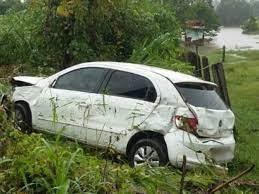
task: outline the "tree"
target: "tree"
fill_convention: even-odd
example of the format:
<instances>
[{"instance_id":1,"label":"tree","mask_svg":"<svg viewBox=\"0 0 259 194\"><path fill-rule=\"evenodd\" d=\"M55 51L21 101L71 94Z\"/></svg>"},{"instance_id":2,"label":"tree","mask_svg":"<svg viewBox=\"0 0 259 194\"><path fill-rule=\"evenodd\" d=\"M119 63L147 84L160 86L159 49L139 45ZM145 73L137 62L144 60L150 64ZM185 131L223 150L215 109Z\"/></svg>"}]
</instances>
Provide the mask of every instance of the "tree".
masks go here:
<instances>
[{"instance_id":1,"label":"tree","mask_svg":"<svg viewBox=\"0 0 259 194\"><path fill-rule=\"evenodd\" d=\"M218 6L216 11L219 17L220 21L221 24L225 26L239 26L245 22L250 16L250 4L247 2L243 0L222 0Z\"/></svg>"},{"instance_id":2,"label":"tree","mask_svg":"<svg viewBox=\"0 0 259 194\"><path fill-rule=\"evenodd\" d=\"M213 7L216 8L218 8L216 7L220 4L221 0L214 0L213 2L212 0Z\"/></svg>"},{"instance_id":3,"label":"tree","mask_svg":"<svg viewBox=\"0 0 259 194\"><path fill-rule=\"evenodd\" d=\"M249 33L247 34L252 33L258 33L259 31L259 25L256 19L256 18L251 16L245 23L242 27L243 31L243 33Z\"/></svg>"},{"instance_id":4,"label":"tree","mask_svg":"<svg viewBox=\"0 0 259 194\"><path fill-rule=\"evenodd\" d=\"M160 51L165 53L170 50L170 58L163 62L163 57L159 59L160 63L171 63L171 59L177 56L181 31L179 24L173 10L168 6L163 6L159 3L152 3L148 0L137 0L133 1L123 0L65 0L36 0L29 2L26 9L18 12L10 11L0 18L0 64L10 64L25 63L37 67L47 66L62 69L74 64L87 61L107 60L116 61L129 61L135 49L140 51L139 56L143 54L142 46L151 44ZM164 46L165 41L168 45ZM136 53L135 58L138 58Z\"/></svg>"},{"instance_id":5,"label":"tree","mask_svg":"<svg viewBox=\"0 0 259 194\"><path fill-rule=\"evenodd\" d=\"M187 9L186 13L187 11L186 19L190 19L188 20L195 19L200 20L204 22L205 23L206 31L217 30L217 29L219 26L219 22L218 17L215 12L215 11L210 3L212 2L207 3L209 2L206 1L198 1L194 3Z\"/></svg>"},{"instance_id":6,"label":"tree","mask_svg":"<svg viewBox=\"0 0 259 194\"><path fill-rule=\"evenodd\" d=\"M170 3L176 13L176 15L179 20L184 26L185 21L190 20L200 20L204 22L206 27L206 31L216 30L219 26L218 16L217 16L213 7L212 0L170 0Z\"/></svg>"},{"instance_id":7,"label":"tree","mask_svg":"<svg viewBox=\"0 0 259 194\"><path fill-rule=\"evenodd\" d=\"M253 16L258 17L259 15L259 1L254 1L252 2L251 3L251 16Z\"/></svg>"},{"instance_id":8,"label":"tree","mask_svg":"<svg viewBox=\"0 0 259 194\"><path fill-rule=\"evenodd\" d=\"M7 10L12 9L16 10L17 11L24 9L25 6L24 5L20 0L0 0L0 15L1 15L5 14Z\"/></svg>"}]
</instances>

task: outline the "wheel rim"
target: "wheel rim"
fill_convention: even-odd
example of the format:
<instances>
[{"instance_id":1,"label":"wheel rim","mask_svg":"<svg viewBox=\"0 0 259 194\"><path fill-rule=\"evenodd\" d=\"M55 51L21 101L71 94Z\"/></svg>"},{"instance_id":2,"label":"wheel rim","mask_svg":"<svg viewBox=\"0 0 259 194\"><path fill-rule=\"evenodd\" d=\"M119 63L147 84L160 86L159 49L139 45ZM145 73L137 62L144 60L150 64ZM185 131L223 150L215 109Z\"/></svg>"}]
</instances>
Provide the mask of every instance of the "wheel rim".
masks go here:
<instances>
[{"instance_id":1,"label":"wheel rim","mask_svg":"<svg viewBox=\"0 0 259 194\"><path fill-rule=\"evenodd\" d=\"M16 110L15 111L15 120L18 125L19 126L23 125L24 122L23 115L21 112L22 111Z\"/></svg>"},{"instance_id":2,"label":"wheel rim","mask_svg":"<svg viewBox=\"0 0 259 194\"><path fill-rule=\"evenodd\" d=\"M147 165L154 167L159 166L160 163L158 154L156 150L150 146L143 146L139 148L138 149L134 156L134 166L138 166Z\"/></svg>"}]
</instances>

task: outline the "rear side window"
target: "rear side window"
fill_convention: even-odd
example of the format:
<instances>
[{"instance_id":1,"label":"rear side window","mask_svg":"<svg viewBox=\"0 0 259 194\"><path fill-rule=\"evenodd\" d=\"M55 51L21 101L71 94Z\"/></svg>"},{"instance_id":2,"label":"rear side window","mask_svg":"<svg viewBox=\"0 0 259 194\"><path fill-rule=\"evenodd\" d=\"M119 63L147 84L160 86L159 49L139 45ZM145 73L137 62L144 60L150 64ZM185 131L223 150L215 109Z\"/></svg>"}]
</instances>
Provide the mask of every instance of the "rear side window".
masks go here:
<instances>
[{"instance_id":1,"label":"rear side window","mask_svg":"<svg viewBox=\"0 0 259 194\"><path fill-rule=\"evenodd\" d=\"M111 76L111 77L106 87L105 92L109 95L120 96L130 98L143 100L151 102L155 102L157 95L156 91L151 81L146 78L142 76L131 73L119 71L115 71Z\"/></svg>"},{"instance_id":2,"label":"rear side window","mask_svg":"<svg viewBox=\"0 0 259 194\"><path fill-rule=\"evenodd\" d=\"M186 101L190 104L197 107L202 107L210 109L221 110L225 110L228 108L227 107L216 91L214 86L206 84L186 83L180 83L176 84L176 85L179 92L180 92L184 99Z\"/></svg>"},{"instance_id":3,"label":"rear side window","mask_svg":"<svg viewBox=\"0 0 259 194\"><path fill-rule=\"evenodd\" d=\"M67 73L59 77L54 86L54 88L61 89L77 91L95 93L97 92L98 88L103 80L108 71L107 69L99 68L81 68L83 69L78 69Z\"/></svg>"}]
</instances>

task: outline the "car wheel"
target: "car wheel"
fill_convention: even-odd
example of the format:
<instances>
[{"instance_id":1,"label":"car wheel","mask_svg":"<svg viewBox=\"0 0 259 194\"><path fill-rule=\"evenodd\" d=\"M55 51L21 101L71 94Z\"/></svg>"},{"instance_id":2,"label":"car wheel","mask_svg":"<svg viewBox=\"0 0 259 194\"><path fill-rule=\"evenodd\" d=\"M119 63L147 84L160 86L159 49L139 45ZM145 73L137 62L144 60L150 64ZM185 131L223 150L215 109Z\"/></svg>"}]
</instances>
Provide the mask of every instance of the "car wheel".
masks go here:
<instances>
[{"instance_id":1,"label":"car wheel","mask_svg":"<svg viewBox=\"0 0 259 194\"><path fill-rule=\"evenodd\" d=\"M27 109L24 105L20 104L15 104L15 122L21 130L23 132L28 133L32 132L32 129L30 121L29 113Z\"/></svg>"},{"instance_id":2,"label":"car wheel","mask_svg":"<svg viewBox=\"0 0 259 194\"><path fill-rule=\"evenodd\" d=\"M150 167L162 166L166 165L168 161L165 146L157 139L141 139L134 144L131 149L128 156L130 166L133 167L147 165L152 166Z\"/></svg>"}]
</instances>

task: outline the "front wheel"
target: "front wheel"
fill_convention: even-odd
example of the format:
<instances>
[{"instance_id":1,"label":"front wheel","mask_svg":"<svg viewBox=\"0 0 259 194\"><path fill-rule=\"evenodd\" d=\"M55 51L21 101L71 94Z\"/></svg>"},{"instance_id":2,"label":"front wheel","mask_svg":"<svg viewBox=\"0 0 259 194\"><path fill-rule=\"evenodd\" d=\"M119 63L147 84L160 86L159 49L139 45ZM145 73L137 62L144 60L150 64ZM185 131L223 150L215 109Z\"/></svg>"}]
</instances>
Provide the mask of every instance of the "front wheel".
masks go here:
<instances>
[{"instance_id":1,"label":"front wheel","mask_svg":"<svg viewBox=\"0 0 259 194\"><path fill-rule=\"evenodd\" d=\"M152 166L150 167L162 166L166 165L168 161L165 146L157 139L141 139L134 144L131 149L128 156L130 166L133 167L147 165Z\"/></svg>"},{"instance_id":2,"label":"front wheel","mask_svg":"<svg viewBox=\"0 0 259 194\"><path fill-rule=\"evenodd\" d=\"M29 133L32 131L32 126L31 128L29 113L26 107L21 104L15 104L15 122L21 130L22 132Z\"/></svg>"}]
</instances>

